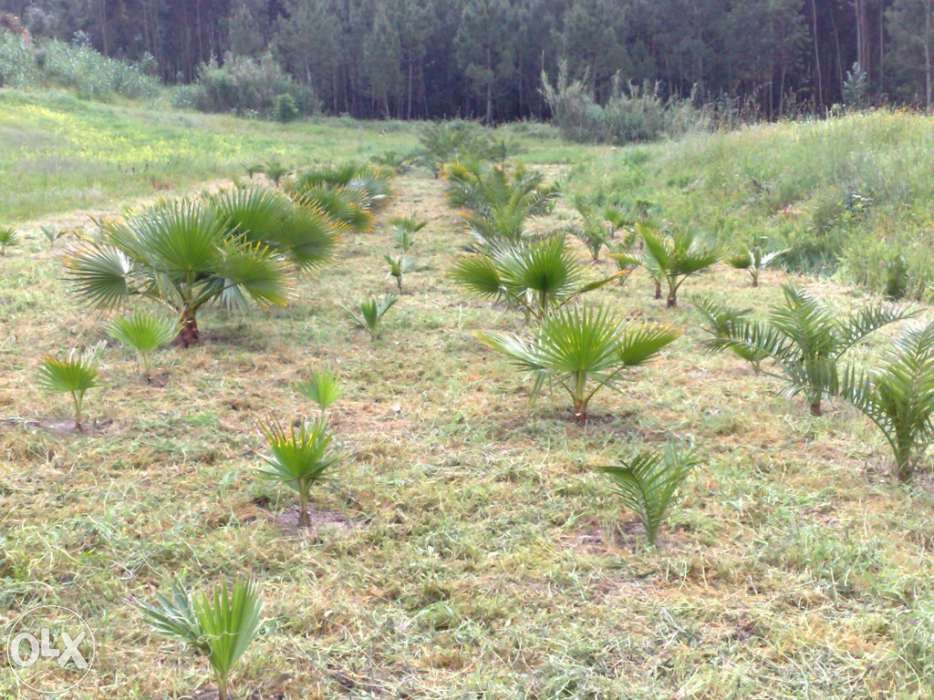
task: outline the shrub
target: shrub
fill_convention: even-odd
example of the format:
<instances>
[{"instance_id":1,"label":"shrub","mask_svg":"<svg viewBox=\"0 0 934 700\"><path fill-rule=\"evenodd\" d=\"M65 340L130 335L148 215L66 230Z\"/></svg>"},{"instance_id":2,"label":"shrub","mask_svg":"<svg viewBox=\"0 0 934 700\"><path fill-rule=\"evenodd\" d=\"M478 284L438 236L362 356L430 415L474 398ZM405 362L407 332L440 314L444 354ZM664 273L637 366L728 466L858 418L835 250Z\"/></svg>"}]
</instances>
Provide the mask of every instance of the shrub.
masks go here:
<instances>
[{"instance_id":1,"label":"shrub","mask_svg":"<svg viewBox=\"0 0 934 700\"><path fill-rule=\"evenodd\" d=\"M618 466L601 467L600 470L614 481L618 493L627 507L636 513L644 527L648 544L655 546L659 529L678 489L698 461L692 453L679 450L674 444L669 444L663 454L652 451L643 451Z\"/></svg>"},{"instance_id":2,"label":"shrub","mask_svg":"<svg viewBox=\"0 0 934 700\"><path fill-rule=\"evenodd\" d=\"M922 463L923 456L934 437L934 321L921 328L911 329L904 333L887 353L881 366L865 372L852 367L844 371L840 384L839 394L870 418L882 432L893 451L897 477L904 481L908 480L917 466Z\"/></svg>"},{"instance_id":3,"label":"shrub","mask_svg":"<svg viewBox=\"0 0 934 700\"><path fill-rule=\"evenodd\" d=\"M821 400L836 393L838 386L838 364L845 353L867 336L885 325L917 315L917 310L884 306L870 306L848 316L842 316L809 294L790 285L784 285L784 305L773 308L766 322L749 321L742 312L721 308L718 314L729 322L715 324L713 337L706 344L712 350L728 349L754 364L769 358L776 364L790 387L790 394L805 393L812 415L821 416Z\"/></svg>"},{"instance_id":4,"label":"shrub","mask_svg":"<svg viewBox=\"0 0 934 700\"><path fill-rule=\"evenodd\" d=\"M559 309L583 294L596 289L615 279L616 274L587 284L584 280L583 269L567 246L563 236L553 236L545 239L490 246L483 252L462 256L458 259L452 272L453 279L461 286L475 294L523 311L527 321L531 319L541 320L549 313Z\"/></svg>"},{"instance_id":5,"label":"shrub","mask_svg":"<svg viewBox=\"0 0 934 700\"><path fill-rule=\"evenodd\" d=\"M431 168L436 176L440 174L442 165L448 162L462 160L492 160L501 161L518 150L517 146L503 140L497 141L490 130L474 122L454 120L450 121L428 123L421 128L418 135L420 147L416 154L416 162Z\"/></svg>"},{"instance_id":6,"label":"shrub","mask_svg":"<svg viewBox=\"0 0 934 700\"><path fill-rule=\"evenodd\" d=\"M515 335L494 333L478 335L480 341L489 347L508 356L522 371L529 372L535 377L533 396L537 395L546 383L553 383L565 390L572 400L574 417L580 423L586 422L589 402L600 389L616 385L625 370L645 363L680 335L676 330L663 326L650 324L628 325L617 319L607 309L583 309L579 307L568 307L549 316L543 321L533 340L526 340Z\"/></svg>"},{"instance_id":7,"label":"shrub","mask_svg":"<svg viewBox=\"0 0 934 700\"><path fill-rule=\"evenodd\" d=\"M113 321L108 330L110 336L134 350L136 354L140 372L146 381L151 381L152 353L159 348L169 343L177 334L178 330L176 322L172 319L163 318L142 312L138 312L132 315L119 318Z\"/></svg>"},{"instance_id":8,"label":"shrub","mask_svg":"<svg viewBox=\"0 0 934 700\"><path fill-rule=\"evenodd\" d=\"M311 115L320 111L320 106L311 89L295 82L268 53L257 59L226 53L222 65L213 59L199 68L196 82L189 90L176 94L176 106L185 106L182 101L189 102L198 110L208 112L234 112L241 115L253 113L267 117L281 119L286 112L292 118Z\"/></svg>"},{"instance_id":9,"label":"shrub","mask_svg":"<svg viewBox=\"0 0 934 700\"><path fill-rule=\"evenodd\" d=\"M143 616L157 633L184 643L199 655L208 657L218 686L219 700L227 700L231 673L236 663L258 634L260 627L261 603L254 582L236 583L231 591L225 585L215 590L212 595L202 594L194 597L176 584L171 596L158 595L154 606L139 606Z\"/></svg>"},{"instance_id":10,"label":"shrub","mask_svg":"<svg viewBox=\"0 0 934 700\"><path fill-rule=\"evenodd\" d=\"M87 391L97 386L98 370L96 359L97 349L93 348L82 353L73 348L65 360L49 357L43 359L39 372L39 384L46 391L56 393L67 393L71 395L74 411L74 426L77 431L83 431L82 414L84 397Z\"/></svg>"},{"instance_id":11,"label":"shrub","mask_svg":"<svg viewBox=\"0 0 934 700\"><path fill-rule=\"evenodd\" d=\"M327 429L327 424L323 418L311 424L303 423L300 427L290 426L288 432L277 423L271 423L261 426L261 431L267 442L271 454L263 458L270 468L261 471L263 476L279 481L298 493L300 502L298 523L300 527L308 527L310 523L307 507L310 499L310 488L323 477L324 472L335 465L339 459L331 450L332 437Z\"/></svg>"}]
</instances>

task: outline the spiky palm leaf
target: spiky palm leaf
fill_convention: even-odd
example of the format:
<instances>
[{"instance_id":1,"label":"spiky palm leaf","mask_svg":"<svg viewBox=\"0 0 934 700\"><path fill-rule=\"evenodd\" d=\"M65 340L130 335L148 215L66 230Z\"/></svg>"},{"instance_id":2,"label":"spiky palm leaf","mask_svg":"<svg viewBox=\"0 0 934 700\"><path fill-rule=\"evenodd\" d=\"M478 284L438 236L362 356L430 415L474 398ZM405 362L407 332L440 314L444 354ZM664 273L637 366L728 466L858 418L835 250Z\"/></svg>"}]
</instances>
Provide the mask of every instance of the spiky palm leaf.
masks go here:
<instances>
[{"instance_id":1,"label":"spiky palm leaf","mask_svg":"<svg viewBox=\"0 0 934 700\"><path fill-rule=\"evenodd\" d=\"M299 204L312 210L322 212L348 229L357 232L367 232L372 229L374 218L372 210L372 205L365 192L358 190L353 190L343 187L334 187L318 186L302 189L295 189L289 192L294 200Z\"/></svg>"},{"instance_id":2,"label":"spiky palm leaf","mask_svg":"<svg viewBox=\"0 0 934 700\"><path fill-rule=\"evenodd\" d=\"M580 422L586 422L589 402L600 389L615 385L624 369L645 363L680 335L673 329L656 325L626 325L604 308L567 307L545 318L535 336L530 341L512 334L493 333L481 334L477 338L487 346L508 356L520 370L531 373L535 379L533 396L539 392L547 381L565 389L571 398L575 418Z\"/></svg>"},{"instance_id":3,"label":"spiky palm leaf","mask_svg":"<svg viewBox=\"0 0 934 700\"><path fill-rule=\"evenodd\" d=\"M393 256L386 255L384 258L389 268L389 275L396 280L397 288L400 293L403 291L403 279L405 274L415 269L415 264L413 260L405 255Z\"/></svg>"},{"instance_id":4,"label":"spiky palm leaf","mask_svg":"<svg viewBox=\"0 0 934 700\"><path fill-rule=\"evenodd\" d=\"M157 316L143 312L137 312L131 315L118 318L111 323L108 329L108 334L113 338L131 348L136 352L140 368L145 378L149 380L151 369L151 354L156 350L172 341L178 331L178 325L175 320Z\"/></svg>"},{"instance_id":5,"label":"spiky palm leaf","mask_svg":"<svg viewBox=\"0 0 934 700\"><path fill-rule=\"evenodd\" d=\"M79 297L90 304L103 307L118 306L132 296L147 296L170 306L180 314L180 343L187 345L198 340L196 314L204 305L219 301L232 307L249 299L261 304L285 305L287 298L287 272L282 259L266 244L232 232L228 221L211 208L188 200L160 203L131 217L124 222L101 221L101 240L85 244L70 253L65 262L68 277Z\"/></svg>"},{"instance_id":6,"label":"spiky palm leaf","mask_svg":"<svg viewBox=\"0 0 934 700\"><path fill-rule=\"evenodd\" d=\"M306 526L310 524L307 509L311 487L322 478L325 471L337 464L338 458L331 448L332 437L328 431L326 421L322 418L311 424L304 423L297 429L293 424L287 432L279 423L271 422L260 427L271 454L263 458L270 468L260 471L265 476L276 480L298 492L300 501L299 526Z\"/></svg>"},{"instance_id":7,"label":"spiky palm leaf","mask_svg":"<svg viewBox=\"0 0 934 700\"><path fill-rule=\"evenodd\" d=\"M600 471L612 479L619 494L628 508L637 514L644 527L649 544L655 546L659 529L672 502L677 490L697 463L693 453L680 451L675 445L669 445L663 454L651 451L644 451L618 466L599 467Z\"/></svg>"},{"instance_id":8,"label":"spiky palm leaf","mask_svg":"<svg viewBox=\"0 0 934 700\"><path fill-rule=\"evenodd\" d=\"M718 254L714 247L701 239L691 230L680 231L673 234L665 234L656 228L640 222L636 227L638 234L642 237L645 247L644 264L655 279L666 282L668 288L667 307L677 307L677 294L680 287L688 277L708 268L718 260Z\"/></svg>"},{"instance_id":9,"label":"spiky palm leaf","mask_svg":"<svg viewBox=\"0 0 934 700\"><path fill-rule=\"evenodd\" d=\"M711 337L703 342L704 346L709 350L714 351L728 348L741 358L751 363L757 374L761 368L761 362L769 356L766 350L754 347L749 347L740 343L729 343L730 339L736 336L741 327L749 322L750 309L737 310L718 303L709 298L694 298L693 302L695 307L702 315L706 323L705 329Z\"/></svg>"},{"instance_id":10,"label":"spiky palm leaf","mask_svg":"<svg viewBox=\"0 0 934 700\"><path fill-rule=\"evenodd\" d=\"M588 283L584 282L584 272L562 236L553 236L543 239L491 246L484 252L461 256L456 262L451 274L454 280L466 289L480 296L491 298L523 311L527 318L540 319L583 294L598 288L616 279L615 275Z\"/></svg>"},{"instance_id":11,"label":"spiky palm leaf","mask_svg":"<svg viewBox=\"0 0 934 700\"><path fill-rule=\"evenodd\" d=\"M907 481L921 461L934 436L934 321L925 326L907 330L886 354L881 367L867 371L851 366L842 372L839 387L839 394L872 420L884 435L894 454L897 477Z\"/></svg>"},{"instance_id":12,"label":"spiky palm leaf","mask_svg":"<svg viewBox=\"0 0 934 700\"><path fill-rule=\"evenodd\" d=\"M15 229L11 227L0 227L0 255L4 255L7 248L11 247L18 244L18 235Z\"/></svg>"},{"instance_id":13,"label":"spiky palm leaf","mask_svg":"<svg viewBox=\"0 0 934 700\"><path fill-rule=\"evenodd\" d=\"M159 634L185 643L198 653L207 657L213 669L218 686L219 700L227 700L231 672L238 660L258 634L261 622L261 602L254 582L237 582L230 591L226 585L221 586L210 595L204 594L192 596L177 584L173 589L172 597L158 595L156 605L139 607L143 616Z\"/></svg>"},{"instance_id":14,"label":"spiky palm leaf","mask_svg":"<svg viewBox=\"0 0 934 700\"><path fill-rule=\"evenodd\" d=\"M312 373L308 379L298 384L296 388L299 392L317 404L322 414L334 403L338 400L342 392L336 375L330 369L324 369Z\"/></svg>"},{"instance_id":15,"label":"spiky palm leaf","mask_svg":"<svg viewBox=\"0 0 934 700\"><path fill-rule=\"evenodd\" d=\"M71 395L73 403L75 427L78 431L82 430L82 411L85 394L89 390L97 386L98 370L96 359L96 349L91 349L82 353L73 348L65 359L46 357L42 362L39 369L39 386L50 393L67 393Z\"/></svg>"},{"instance_id":16,"label":"spiky palm leaf","mask_svg":"<svg viewBox=\"0 0 934 700\"><path fill-rule=\"evenodd\" d=\"M748 271L753 287L758 287L760 273L767 268L776 260L790 251L790 248L772 251L767 251L762 244L748 247L742 252L726 258L727 264L736 269L744 269Z\"/></svg>"},{"instance_id":17,"label":"spiky palm leaf","mask_svg":"<svg viewBox=\"0 0 934 700\"><path fill-rule=\"evenodd\" d=\"M390 220L395 241L402 253L406 253L410 250L414 243L414 234L424 229L427 225L428 221L419 221L410 217L397 217Z\"/></svg>"}]
</instances>

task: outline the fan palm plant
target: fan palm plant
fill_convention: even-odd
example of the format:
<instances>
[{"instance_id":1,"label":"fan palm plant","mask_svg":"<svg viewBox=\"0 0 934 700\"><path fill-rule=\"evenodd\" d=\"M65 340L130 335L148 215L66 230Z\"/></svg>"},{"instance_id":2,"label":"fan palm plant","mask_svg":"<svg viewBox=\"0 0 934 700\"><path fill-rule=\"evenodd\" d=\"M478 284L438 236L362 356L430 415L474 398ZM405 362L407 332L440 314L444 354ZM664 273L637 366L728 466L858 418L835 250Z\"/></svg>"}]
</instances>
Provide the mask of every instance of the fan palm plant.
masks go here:
<instances>
[{"instance_id":1,"label":"fan palm plant","mask_svg":"<svg viewBox=\"0 0 934 700\"><path fill-rule=\"evenodd\" d=\"M655 546L659 529L678 489L698 462L691 452L682 451L670 443L663 454L652 451L643 451L618 466L601 467L600 471L612 479L626 506L637 514L644 527L648 544Z\"/></svg>"},{"instance_id":2,"label":"fan palm plant","mask_svg":"<svg viewBox=\"0 0 934 700\"><path fill-rule=\"evenodd\" d=\"M336 375L330 369L324 369L312 373L310 377L296 386L297 391L318 405L322 416L330 406L338 400L341 394L341 389Z\"/></svg>"},{"instance_id":3,"label":"fan palm plant","mask_svg":"<svg viewBox=\"0 0 934 700\"><path fill-rule=\"evenodd\" d=\"M523 311L527 319L541 319L583 294L598 288L618 277L614 275L589 283L584 282L583 269L567 246L563 236L553 236L547 238L510 244L491 245L486 251L462 256L456 262L451 276L458 284L477 295L491 299Z\"/></svg>"},{"instance_id":4,"label":"fan palm plant","mask_svg":"<svg viewBox=\"0 0 934 700\"><path fill-rule=\"evenodd\" d=\"M301 187L293 185L288 193L297 203L307 208L323 212L333 220L338 222L351 231L368 232L372 229L374 220L372 204L363 190L352 190L342 187L314 186Z\"/></svg>"},{"instance_id":5,"label":"fan palm plant","mask_svg":"<svg viewBox=\"0 0 934 700\"><path fill-rule=\"evenodd\" d=\"M609 256L616 263L621 286L628 278L642 263L641 258L625 250L617 250L610 251Z\"/></svg>"},{"instance_id":6,"label":"fan palm plant","mask_svg":"<svg viewBox=\"0 0 934 700\"><path fill-rule=\"evenodd\" d=\"M427 226L428 221L419 221L410 217L396 217L389 222L392 227L394 240L403 254L408 252L414 244L414 234L418 232Z\"/></svg>"},{"instance_id":7,"label":"fan palm plant","mask_svg":"<svg viewBox=\"0 0 934 700\"><path fill-rule=\"evenodd\" d=\"M617 319L605 308L568 307L546 317L531 341L512 334L491 333L478 335L480 341L489 347L508 356L521 370L532 374L534 378L533 397L539 393L546 383L555 384L566 391L572 400L574 418L581 423L587 422L589 402L601 388L615 386L625 370L645 363L680 335L678 331L664 326L649 324L629 325Z\"/></svg>"},{"instance_id":8,"label":"fan palm plant","mask_svg":"<svg viewBox=\"0 0 934 700\"><path fill-rule=\"evenodd\" d=\"M668 235L646 224L639 223L636 228L645 245L644 262L645 266L656 280L656 298L660 297L660 286L663 281L668 287L666 304L668 308L677 306L677 292L687 278L713 265L718 259L718 254L714 248L703 241L690 231L680 231L674 234Z\"/></svg>"},{"instance_id":9,"label":"fan palm plant","mask_svg":"<svg viewBox=\"0 0 934 700\"><path fill-rule=\"evenodd\" d=\"M65 263L68 276L80 298L99 307L115 307L135 296L147 297L167 305L179 315L178 343L187 347L199 340L197 313L213 301L233 306L249 298L261 304L285 305L287 298L287 273L285 261L266 245L232 233L228 220L211 209L187 200L158 204L120 223L101 222L101 239L89 241L69 255Z\"/></svg>"},{"instance_id":10,"label":"fan palm plant","mask_svg":"<svg viewBox=\"0 0 934 700\"><path fill-rule=\"evenodd\" d=\"M744 269L748 272L753 287L758 287L760 273L767 268L779 258L789 252L790 248L772 251L766 251L763 244L764 240L759 244L747 247L744 251L726 259L727 264L736 269Z\"/></svg>"},{"instance_id":11,"label":"fan palm plant","mask_svg":"<svg viewBox=\"0 0 934 700\"><path fill-rule=\"evenodd\" d=\"M910 329L901 336L887 353L881 367L865 372L852 366L843 372L840 381L839 394L867 416L880 429L893 451L897 478L903 481L909 480L922 459L934 436L934 321L924 327Z\"/></svg>"},{"instance_id":12,"label":"fan palm plant","mask_svg":"<svg viewBox=\"0 0 934 700\"><path fill-rule=\"evenodd\" d=\"M218 588L210 595L204 594L193 596L176 584L170 596L158 595L155 604L139 606L143 616L158 634L184 643L199 655L207 657L212 668L218 688L219 700L228 700L231 673L236 663L259 633L261 622L261 601L253 581L246 583L236 583L231 590L225 585Z\"/></svg>"},{"instance_id":13,"label":"fan palm plant","mask_svg":"<svg viewBox=\"0 0 934 700\"><path fill-rule=\"evenodd\" d=\"M709 348L719 350L727 349L750 361L772 360L780 370L780 374L762 369L763 374L780 377L789 383L789 394L804 393L813 416L822 416L822 399L836 393L838 385L838 365L845 353L866 337L885 325L915 316L919 310L881 305L868 307L844 317L806 292L789 285L783 285L784 305L773 308L766 322L751 321L745 318L743 313L731 310L724 311L729 322L722 325L707 343Z\"/></svg>"},{"instance_id":14,"label":"fan palm plant","mask_svg":"<svg viewBox=\"0 0 934 700\"><path fill-rule=\"evenodd\" d=\"M138 312L131 315L118 318L111 323L108 332L111 337L131 348L135 351L140 372L146 381L151 381L152 353L173 340L178 332L177 324L175 320L157 316L142 312Z\"/></svg>"},{"instance_id":15,"label":"fan palm plant","mask_svg":"<svg viewBox=\"0 0 934 700\"><path fill-rule=\"evenodd\" d=\"M67 393L71 395L73 405L75 430L82 431L83 405L85 395L87 391L97 386L98 370L96 358L97 348L92 348L82 353L74 348L64 360L53 357L47 357L42 361L39 371L39 384L45 390L51 393Z\"/></svg>"},{"instance_id":16,"label":"fan palm plant","mask_svg":"<svg viewBox=\"0 0 934 700\"><path fill-rule=\"evenodd\" d=\"M393 307L398 300L398 296L391 294L375 297L371 297L360 303L356 309L347 309L348 313L357 326L368 331L372 340L376 340L381 335L381 322L386 313Z\"/></svg>"},{"instance_id":17,"label":"fan palm plant","mask_svg":"<svg viewBox=\"0 0 934 700\"><path fill-rule=\"evenodd\" d=\"M0 255L5 255L7 249L17 244L18 244L18 233L11 227L0 227Z\"/></svg>"},{"instance_id":18,"label":"fan palm plant","mask_svg":"<svg viewBox=\"0 0 934 700\"><path fill-rule=\"evenodd\" d=\"M598 211L591 201L581 196L575 196L574 201L574 206L581 218L582 224L572 227L573 235L579 239L589 251L593 262L597 262L601 251L604 246L609 246L617 230L626 222L621 213L613 207L606 207Z\"/></svg>"},{"instance_id":19,"label":"fan palm plant","mask_svg":"<svg viewBox=\"0 0 934 700\"><path fill-rule=\"evenodd\" d=\"M267 442L271 454L264 459L270 468L260 471L264 476L277 480L296 491L299 496L299 526L306 527L310 525L309 515L307 510L312 486L322 479L325 471L337 464L338 458L331 448L332 437L328 431L326 421L322 418L311 424L303 423L298 429L294 425L287 431L278 424L274 422L261 426L261 431Z\"/></svg>"}]
</instances>

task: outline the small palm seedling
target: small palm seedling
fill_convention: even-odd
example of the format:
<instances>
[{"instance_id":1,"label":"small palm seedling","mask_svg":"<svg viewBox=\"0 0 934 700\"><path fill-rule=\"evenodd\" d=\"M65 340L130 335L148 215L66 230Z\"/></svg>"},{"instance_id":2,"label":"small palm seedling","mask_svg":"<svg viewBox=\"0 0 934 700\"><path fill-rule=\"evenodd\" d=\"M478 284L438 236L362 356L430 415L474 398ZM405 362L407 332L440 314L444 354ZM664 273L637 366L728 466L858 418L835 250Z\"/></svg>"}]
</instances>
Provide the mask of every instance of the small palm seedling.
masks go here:
<instances>
[{"instance_id":1,"label":"small palm seedling","mask_svg":"<svg viewBox=\"0 0 934 700\"><path fill-rule=\"evenodd\" d=\"M283 178L289 175L292 170L277 160L268 160L263 164L261 172L278 187Z\"/></svg>"},{"instance_id":2,"label":"small palm seedling","mask_svg":"<svg viewBox=\"0 0 934 700\"><path fill-rule=\"evenodd\" d=\"M267 442L270 454L264 458L269 468L260 471L264 476L279 481L298 493L300 505L298 523L300 527L306 527L310 525L308 506L312 486L323 478L325 471L337 463L338 458L331 448L332 437L328 431L326 421L322 418L310 424L304 423L298 429L293 425L287 431L277 423L271 423L261 426L261 431Z\"/></svg>"},{"instance_id":3,"label":"small palm seedling","mask_svg":"<svg viewBox=\"0 0 934 700\"><path fill-rule=\"evenodd\" d=\"M779 377L788 382L790 395L804 393L813 416L822 416L822 399L835 393L838 386L838 365L845 353L869 335L885 325L915 316L919 310L881 305L868 307L844 317L809 294L790 285L784 285L784 306L773 307L766 322L750 321L740 312L723 309L720 314L726 320L706 344L711 349L732 351L750 362L768 359L776 364L781 373L761 369L763 374Z\"/></svg>"},{"instance_id":4,"label":"small palm seedling","mask_svg":"<svg viewBox=\"0 0 934 700\"><path fill-rule=\"evenodd\" d=\"M261 601L253 581L247 583L237 582L230 591L225 584L210 594L191 595L178 585L174 586L171 596L158 595L155 604L139 606L143 616L156 632L166 637L182 642L198 655L207 657L213 671L218 688L219 700L228 700L231 673L237 662L258 634L261 623Z\"/></svg>"},{"instance_id":5,"label":"small palm seedling","mask_svg":"<svg viewBox=\"0 0 934 700\"><path fill-rule=\"evenodd\" d=\"M715 249L700 239L691 231L681 231L669 236L648 225L640 223L636 227L645 244L644 264L656 281L656 298L660 298L660 286L663 281L667 286L666 307L676 307L678 290L687 278L713 265L718 259L718 254Z\"/></svg>"},{"instance_id":6,"label":"small palm seedling","mask_svg":"<svg viewBox=\"0 0 934 700\"><path fill-rule=\"evenodd\" d=\"M50 249L54 247L56 242L70 233L67 229L60 229L51 225L44 225L39 228L41 233L47 242Z\"/></svg>"},{"instance_id":7,"label":"small palm seedling","mask_svg":"<svg viewBox=\"0 0 934 700\"><path fill-rule=\"evenodd\" d=\"M921 461L934 436L934 321L925 327L910 329L902 335L887 353L880 368L865 372L851 367L842 373L839 394L867 416L882 432L894 453L896 474L901 481L908 481Z\"/></svg>"},{"instance_id":8,"label":"small palm seedling","mask_svg":"<svg viewBox=\"0 0 934 700\"><path fill-rule=\"evenodd\" d=\"M624 285L629 276L643 263L640 258L625 250L614 250L609 253L609 257L616 263L618 271L618 275L621 285Z\"/></svg>"},{"instance_id":9,"label":"small palm seedling","mask_svg":"<svg viewBox=\"0 0 934 700\"><path fill-rule=\"evenodd\" d=\"M416 219L408 217L398 217L390 221L392 228L394 240L402 253L406 253L411 249L414 244L414 234L421 230L427 226L428 221L417 221Z\"/></svg>"},{"instance_id":10,"label":"small palm seedling","mask_svg":"<svg viewBox=\"0 0 934 700\"><path fill-rule=\"evenodd\" d=\"M312 373L310 377L296 386L297 391L317 404L323 417L328 408L338 400L341 394L341 389L336 375L328 369L324 369Z\"/></svg>"},{"instance_id":11,"label":"small palm seedling","mask_svg":"<svg viewBox=\"0 0 934 700\"><path fill-rule=\"evenodd\" d=\"M398 300L398 296L391 294L371 297L360 303L356 309L346 309L350 316L358 327L366 329L373 340L379 338L381 331L381 322L386 313L393 307Z\"/></svg>"},{"instance_id":12,"label":"small palm seedling","mask_svg":"<svg viewBox=\"0 0 934 700\"><path fill-rule=\"evenodd\" d=\"M610 244L616 232L625 222L621 213L613 207L608 207L598 212L590 201L579 196L574 198L574 205L582 220L581 224L572 228L573 235L583 243L589 252L593 262L597 262L602 249Z\"/></svg>"},{"instance_id":13,"label":"small palm seedling","mask_svg":"<svg viewBox=\"0 0 934 700\"><path fill-rule=\"evenodd\" d=\"M614 275L589 283L585 282L583 270L561 235L538 240L526 240L511 244L497 244L489 246L487 251L461 256L457 261L451 275L459 285L475 294L523 311L527 319L540 319L586 293L602 286L618 277Z\"/></svg>"},{"instance_id":14,"label":"small palm seedling","mask_svg":"<svg viewBox=\"0 0 934 700\"><path fill-rule=\"evenodd\" d=\"M389 276L395 279L398 292L402 294L403 288L403 278L405 274L415 269L415 264L412 259L403 254L395 256L386 255L384 258L388 266L388 272Z\"/></svg>"},{"instance_id":15,"label":"small palm seedling","mask_svg":"<svg viewBox=\"0 0 934 700\"><path fill-rule=\"evenodd\" d=\"M43 360L39 372L39 384L45 390L52 393L70 393L73 402L75 431L82 431L83 405L85 395L88 390L97 386L98 372L95 348L81 353L74 348L64 360L52 357L48 357Z\"/></svg>"},{"instance_id":16,"label":"small palm seedling","mask_svg":"<svg viewBox=\"0 0 934 700\"><path fill-rule=\"evenodd\" d=\"M18 244L18 233L11 227L0 227L0 255L5 255L8 248Z\"/></svg>"},{"instance_id":17,"label":"small palm seedling","mask_svg":"<svg viewBox=\"0 0 934 700\"><path fill-rule=\"evenodd\" d=\"M748 272L753 287L758 287L760 273L767 268L779 258L789 252L790 248L767 252L762 244L748 247L742 252L726 259L727 264L736 269L744 269Z\"/></svg>"},{"instance_id":18,"label":"small palm seedling","mask_svg":"<svg viewBox=\"0 0 934 700\"><path fill-rule=\"evenodd\" d=\"M697 462L692 453L680 450L670 443L663 454L652 451L643 451L618 466L601 467L600 471L612 479L625 505L637 514L644 527L648 544L655 546L659 529L678 489Z\"/></svg>"},{"instance_id":19,"label":"small palm seedling","mask_svg":"<svg viewBox=\"0 0 934 700\"><path fill-rule=\"evenodd\" d=\"M508 356L521 370L534 376L533 397L538 394L546 383L555 384L565 390L572 400L574 418L581 423L586 422L589 402L601 388L615 386L625 370L645 363L680 335L678 331L664 326L649 324L629 325L617 319L606 309L568 307L546 317L532 340L526 340L515 335L494 333L480 335L479 340L489 347Z\"/></svg>"},{"instance_id":20,"label":"small palm seedling","mask_svg":"<svg viewBox=\"0 0 934 700\"><path fill-rule=\"evenodd\" d=\"M177 334L178 330L177 324L174 320L142 312L138 312L131 315L122 317L113 321L108 330L109 335L116 340L133 349L136 353L139 369L146 382L151 381L152 355L156 350L172 341Z\"/></svg>"}]
</instances>

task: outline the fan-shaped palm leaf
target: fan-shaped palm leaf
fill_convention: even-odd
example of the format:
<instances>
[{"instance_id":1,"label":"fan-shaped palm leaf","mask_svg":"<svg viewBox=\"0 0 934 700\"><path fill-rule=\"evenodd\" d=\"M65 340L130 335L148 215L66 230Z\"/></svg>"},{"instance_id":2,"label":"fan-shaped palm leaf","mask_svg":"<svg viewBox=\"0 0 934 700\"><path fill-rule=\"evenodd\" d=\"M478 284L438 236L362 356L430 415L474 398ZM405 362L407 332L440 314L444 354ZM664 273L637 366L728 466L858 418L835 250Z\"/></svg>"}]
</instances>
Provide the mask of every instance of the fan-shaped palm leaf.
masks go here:
<instances>
[{"instance_id":1,"label":"fan-shaped palm leaf","mask_svg":"<svg viewBox=\"0 0 934 700\"><path fill-rule=\"evenodd\" d=\"M39 385L46 391L53 393L68 393L72 397L76 430L82 431L82 411L84 398L87 391L97 386L98 372L96 361L96 350L92 349L82 353L74 348L64 360L49 356L43 360L39 369Z\"/></svg>"},{"instance_id":2,"label":"fan-shaped palm leaf","mask_svg":"<svg viewBox=\"0 0 934 700\"><path fill-rule=\"evenodd\" d=\"M348 313L357 326L367 330L374 341L381 335L381 322L383 317L395 304L398 300L397 295L387 294L377 297L371 297L361 302L356 309L346 309Z\"/></svg>"},{"instance_id":3,"label":"fan-shaped palm leaf","mask_svg":"<svg viewBox=\"0 0 934 700\"><path fill-rule=\"evenodd\" d=\"M154 351L170 342L177 335L178 329L176 320L156 316L143 312L137 312L131 315L118 318L113 321L108 330L110 336L131 348L136 352L140 370L146 379L150 379L151 369L151 356Z\"/></svg>"},{"instance_id":4,"label":"fan-shaped palm leaf","mask_svg":"<svg viewBox=\"0 0 934 700\"><path fill-rule=\"evenodd\" d=\"M572 400L575 419L586 422L589 402L601 388L615 385L620 375L626 368L645 363L678 337L679 333L671 328L649 325L627 326L604 308L590 308L568 307L546 317L533 340L526 340L512 334L489 333L478 335L479 340L489 347L508 356L522 370L532 373L535 379L533 395L537 394L546 382L554 383L567 391Z\"/></svg>"},{"instance_id":5,"label":"fan-shaped palm leaf","mask_svg":"<svg viewBox=\"0 0 934 700\"><path fill-rule=\"evenodd\" d=\"M298 384L296 388L299 392L317 404L322 414L341 396L341 389L336 375L330 369L324 369L312 373L308 379Z\"/></svg>"}]
</instances>

